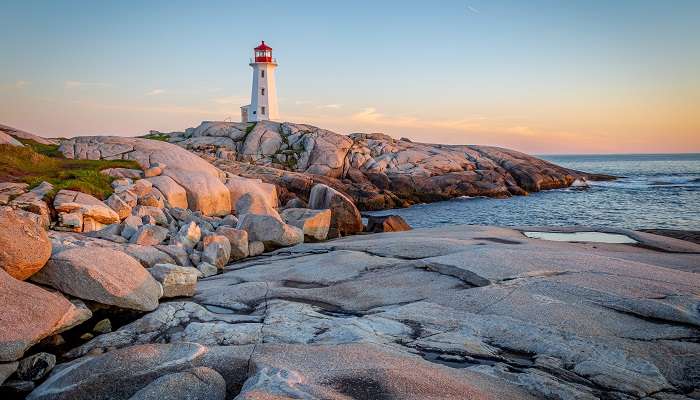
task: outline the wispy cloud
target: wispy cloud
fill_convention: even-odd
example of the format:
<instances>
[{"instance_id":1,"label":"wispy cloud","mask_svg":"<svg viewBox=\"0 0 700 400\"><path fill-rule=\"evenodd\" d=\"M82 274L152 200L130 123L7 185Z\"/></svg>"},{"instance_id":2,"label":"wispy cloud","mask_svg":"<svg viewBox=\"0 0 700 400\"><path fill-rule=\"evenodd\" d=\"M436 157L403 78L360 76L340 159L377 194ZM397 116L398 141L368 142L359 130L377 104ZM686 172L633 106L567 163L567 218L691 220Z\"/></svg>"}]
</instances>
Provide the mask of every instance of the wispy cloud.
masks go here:
<instances>
[{"instance_id":1,"label":"wispy cloud","mask_svg":"<svg viewBox=\"0 0 700 400\"><path fill-rule=\"evenodd\" d=\"M342 108L342 104L324 104L326 105L321 105L317 107L320 109L338 109Z\"/></svg>"},{"instance_id":2,"label":"wispy cloud","mask_svg":"<svg viewBox=\"0 0 700 400\"><path fill-rule=\"evenodd\" d=\"M467 5L467 10L472 13L477 14L481 13L480 12L479 10L474 7L470 5Z\"/></svg>"},{"instance_id":3,"label":"wispy cloud","mask_svg":"<svg viewBox=\"0 0 700 400\"><path fill-rule=\"evenodd\" d=\"M314 102L310 100L297 100L293 103L296 105L306 105L311 104Z\"/></svg>"},{"instance_id":4,"label":"wispy cloud","mask_svg":"<svg viewBox=\"0 0 700 400\"><path fill-rule=\"evenodd\" d=\"M23 80L19 80L15 82L15 87L19 89L21 89L31 84L31 82Z\"/></svg>"},{"instance_id":5,"label":"wispy cloud","mask_svg":"<svg viewBox=\"0 0 700 400\"><path fill-rule=\"evenodd\" d=\"M146 93L147 96L156 96L165 93L165 90L163 89L154 89Z\"/></svg>"},{"instance_id":6,"label":"wispy cloud","mask_svg":"<svg viewBox=\"0 0 700 400\"><path fill-rule=\"evenodd\" d=\"M98 82L88 82L68 80L64 82L64 86L66 89L87 88L104 88L113 87L113 85L108 83Z\"/></svg>"}]
</instances>

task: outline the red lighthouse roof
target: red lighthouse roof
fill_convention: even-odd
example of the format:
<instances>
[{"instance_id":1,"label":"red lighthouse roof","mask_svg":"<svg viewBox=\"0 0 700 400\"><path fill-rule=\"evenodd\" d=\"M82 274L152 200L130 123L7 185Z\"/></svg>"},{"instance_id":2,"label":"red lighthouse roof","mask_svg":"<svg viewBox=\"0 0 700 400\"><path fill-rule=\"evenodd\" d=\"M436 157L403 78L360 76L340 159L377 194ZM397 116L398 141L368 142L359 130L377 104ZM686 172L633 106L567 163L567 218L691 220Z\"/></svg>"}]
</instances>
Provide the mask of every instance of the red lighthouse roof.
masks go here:
<instances>
[{"instance_id":1,"label":"red lighthouse roof","mask_svg":"<svg viewBox=\"0 0 700 400\"><path fill-rule=\"evenodd\" d=\"M263 51L272 50L272 48L266 45L264 41L264 39L261 44L253 50L259 51Z\"/></svg>"}]
</instances>

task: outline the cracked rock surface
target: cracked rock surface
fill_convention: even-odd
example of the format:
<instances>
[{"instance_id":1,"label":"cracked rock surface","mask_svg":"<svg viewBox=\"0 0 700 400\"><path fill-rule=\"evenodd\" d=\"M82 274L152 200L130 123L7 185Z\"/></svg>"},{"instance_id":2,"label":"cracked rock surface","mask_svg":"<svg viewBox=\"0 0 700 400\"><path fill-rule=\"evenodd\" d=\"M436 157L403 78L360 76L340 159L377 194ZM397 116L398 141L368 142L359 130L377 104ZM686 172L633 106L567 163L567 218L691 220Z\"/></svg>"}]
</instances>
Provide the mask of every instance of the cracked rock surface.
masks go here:
<instances>
[{"instance_id":1,"label":"cracked rock surface","mask_svg":"<svg viewBox=\"0 0 700 400\"><path fill-rule=\"evenodd\" d=\"M210 378L205 383L222 393L219 375L225 380L227 398L245 399L282 398L325 399L497 399L514 398L579 399L687 399L700 397L700 247L679 246L678 240L645 234L636 238L641 245L551 242L527 238L518 230L493 227L459 226L350 237L323 243L304 244L227 265L223 274L200 280L195 296L187 301L162 302L158 309L114 332L103 334L66 354L72 361L59 365L29 398L125 398L175 385L174 377L181 375L193 379L205 372Z\"/></svg>"}]
</instances>

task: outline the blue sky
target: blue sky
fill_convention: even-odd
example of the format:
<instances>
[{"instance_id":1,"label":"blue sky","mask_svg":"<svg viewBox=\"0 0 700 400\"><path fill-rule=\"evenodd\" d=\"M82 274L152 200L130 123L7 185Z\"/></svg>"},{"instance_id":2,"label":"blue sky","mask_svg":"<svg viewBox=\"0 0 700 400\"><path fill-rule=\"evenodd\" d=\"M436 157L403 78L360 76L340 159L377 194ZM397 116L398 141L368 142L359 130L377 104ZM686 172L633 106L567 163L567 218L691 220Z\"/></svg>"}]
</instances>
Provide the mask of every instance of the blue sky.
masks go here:
<instances>
[{"instance_id":1,"label":"blue sky","mask_svg":"<svg viewBox=\"0 0 700 400\"><path fill-rule=\"evenodd\" d=\"M290 1L241 2L237 1L118 1L5 1L1 3L0 52L0 122L49 136L96 134L134 135L153 130L181 130L207 119L239 118L238 106L248 103L251 70L247 64L251 49L263 39L272 46L280 64L277 77L282 117L286 120L311 123L346 133L354 131L380 131L425 141L503 145L537 153L700 151L700 2L696 1L356 1L352 2Z\"/></svg>"}]
</instances>

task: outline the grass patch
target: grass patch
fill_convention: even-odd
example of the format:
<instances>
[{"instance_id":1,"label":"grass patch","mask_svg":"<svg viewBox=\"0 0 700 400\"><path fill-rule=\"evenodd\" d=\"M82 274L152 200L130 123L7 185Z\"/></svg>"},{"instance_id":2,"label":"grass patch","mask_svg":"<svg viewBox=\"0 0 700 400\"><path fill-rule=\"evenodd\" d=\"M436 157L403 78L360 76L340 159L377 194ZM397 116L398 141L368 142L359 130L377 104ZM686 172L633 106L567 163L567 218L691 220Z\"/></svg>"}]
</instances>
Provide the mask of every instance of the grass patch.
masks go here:
<instances>
[{"instance_id":1,"label":"grass patch","mask_svg":"<svg viewBox=\"0 0 700 400\"><path fill-rule=\"evenodd\" d=\"M64 189L75 190L92 195L103 200L112 193L111 183L114 178L99 173L103 169L116 167L142 169L134 160L77 160L64 158L56 145L43 145L30 140L22 140L26 147L17 147L9 145L0 145L0 182L22 182L27 183L33 188L45 180L55 186L49 197L53 197L57 191Z\"/></svg>"},{"instance_id":2,"label":"grass patch","mask_svg":"<svg viewBox=\"0 0 700 400\"><path fill-rule=\"evenodd\" d=\"M246 129L245 133L248 134L250 134L255 127L256 127L257 123L252 123L252 124L247 126Z\"/></svg>"},{"instance_id":3,"label":"grass patch","mask_svg":"<svg viewBox=\"0 0 700 400\"><path fill-rule=\"evenodd\" d=\"M170 136L166 134L162 133L149 133L149 134L141 136L139 137L142 138L160 141L168 142L170 138Z\"/></svg>"}]
</instances>

